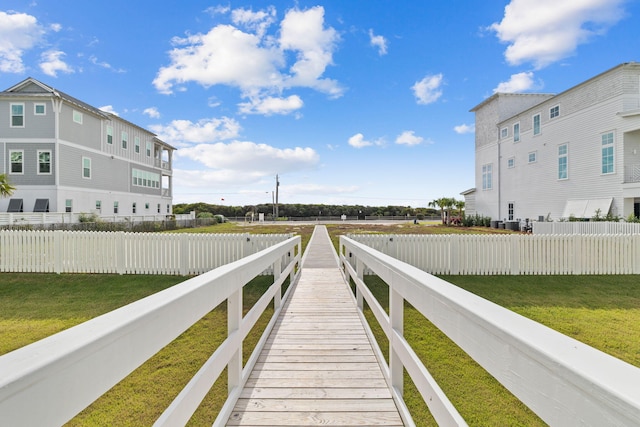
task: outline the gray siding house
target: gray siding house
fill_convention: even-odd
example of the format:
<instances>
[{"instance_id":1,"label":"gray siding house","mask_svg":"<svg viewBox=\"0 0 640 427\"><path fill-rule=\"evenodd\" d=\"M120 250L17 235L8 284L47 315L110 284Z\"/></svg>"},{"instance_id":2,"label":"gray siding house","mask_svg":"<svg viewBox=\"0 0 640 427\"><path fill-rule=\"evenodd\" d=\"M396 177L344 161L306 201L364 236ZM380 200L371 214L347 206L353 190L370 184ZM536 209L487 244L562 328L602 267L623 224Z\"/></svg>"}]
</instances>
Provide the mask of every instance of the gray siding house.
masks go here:
<instances>
[{"instance_id":1,"label":"gray siding house","mask_svg":"<svg viewBox=\"0 0 640 427\"><path fill-rule=\"evenodd\" d=\"M0 93L0 174L7 174L10 183L17 188L11 198L0 199L0 212L64 212L93 213L104 216L123 215L164 215L172 213L172 156L175 149L150 132L113 114L102 111L32 78L27 79Z\"/></svg>"},{"instance_id":2,"label":"gray siding house","mask_svg":"<svg viewBox=\"0 0 640 427\"><path fill-rule=\"evenodd\" d=\"M598 214L626 217L632 214L640 217L640 63L621 64L557 95L496 93L472 109L475 114L475 191L465 191L465 198L472 197L476 213L490 217L495 220L555 220L572 217L591 218Z\"/></svg>"}]
</instances>

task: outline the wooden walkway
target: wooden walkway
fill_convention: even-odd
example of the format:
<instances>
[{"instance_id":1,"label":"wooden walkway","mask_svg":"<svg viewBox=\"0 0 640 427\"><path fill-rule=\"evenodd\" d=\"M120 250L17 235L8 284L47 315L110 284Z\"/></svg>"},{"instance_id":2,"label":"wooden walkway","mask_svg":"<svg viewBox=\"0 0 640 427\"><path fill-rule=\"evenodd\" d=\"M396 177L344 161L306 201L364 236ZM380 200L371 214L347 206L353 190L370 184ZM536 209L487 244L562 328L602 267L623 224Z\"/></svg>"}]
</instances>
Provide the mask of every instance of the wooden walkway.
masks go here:
<instances>
[{"instance_id":1,"label":"wooden walkway","mask_svg":"<svg viewBox=\"0 0 640 427\"><path fill-rule=\"evenodd\" d=\"M303 258L301 277L272 332L227 424L231 426L269 426L366 425L403 426L402 421L360 319L353 299L339 269L338 261L325 226L316 226Z\"/></svg>"}]
</instances>

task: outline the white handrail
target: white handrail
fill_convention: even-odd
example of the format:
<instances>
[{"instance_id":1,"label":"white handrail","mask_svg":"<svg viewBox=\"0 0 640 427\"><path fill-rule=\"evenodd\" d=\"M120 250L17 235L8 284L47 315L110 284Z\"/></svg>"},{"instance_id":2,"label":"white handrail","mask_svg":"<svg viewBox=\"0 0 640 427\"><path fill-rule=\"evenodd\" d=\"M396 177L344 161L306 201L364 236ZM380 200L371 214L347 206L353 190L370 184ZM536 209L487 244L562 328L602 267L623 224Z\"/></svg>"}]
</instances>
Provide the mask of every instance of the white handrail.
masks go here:
<instances>
[{"instance_id":1,"label":"white handrail","mask_svg":"<svg viewBox=\"0 0 640 427\"><path fill-rule=\"evenodd\" d=\"M465 425L457 419L457 412L450 411L448 400L429 388L432 384L421 362L409 348L402 335L402 309L405 299L549 425L640 426L640 369L468 292L449 283L346 237L340 236L340 258L348 276L356 282L358 305L363 297L372 308L377 305L361 277L365 267L376 274L390 286L389 317L377 312L376 316L389 340L391 351L391 366L387 373L392 384L401 383L402 367L406 368L437 421L443 425Z\"/></svg>"},{"instance_id":2,"label":"white handrail","mask_svg":"<svg viewBox=\"0 0 640 427\"><path fill-rule=\"evenodd\" d=\"M259 315L256 311L242 318L242 287L267 268L280 268L284 259L285 268L275 273L274 283L267 293L272 297L280 293L281 286L288 273L293 285L297 277L301 255L300 237L293 237L272 247L189 280L0 357L0 426L57 426L66 422L116 384L223 301L227 300L235 307L233 313L228 313L230 334L226 340L206 364L209 373L218 373L204 382L212 384L225 366L241 366L242 356L241 343ZM230 383L239 383L242 379L230 368ZM192 400L197 400L199 394L188 391L180 394L183 401L185 394ZM270 300L263 297L258 304L262 312ZM180 409L181 417L185 417L184 405L177 403L170 405Z\"/></svg>"}]
</instances>

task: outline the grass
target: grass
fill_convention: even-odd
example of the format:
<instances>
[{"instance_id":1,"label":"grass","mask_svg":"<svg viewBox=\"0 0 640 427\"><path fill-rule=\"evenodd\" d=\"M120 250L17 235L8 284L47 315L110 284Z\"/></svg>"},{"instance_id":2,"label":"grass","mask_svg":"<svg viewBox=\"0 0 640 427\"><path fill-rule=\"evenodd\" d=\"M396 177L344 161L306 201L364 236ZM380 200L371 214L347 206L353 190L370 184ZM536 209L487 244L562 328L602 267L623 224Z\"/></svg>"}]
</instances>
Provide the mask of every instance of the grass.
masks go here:
<instances>
[{"instance_id":1,"label":"grass","mask_svg":"<svg viewBox=\"0 0 640 427\"><path fill-rule=\"evenodd\" d=\"M638 276L442 276L445 280L640 367L640 288ZM0 283L0 354L21 346L170 286L184 278L167 276L53 275L15 274L2 273ZM72 426L101 425L150 425L226 336L226 305L218 307L70 422ZM430 371L469 424L475 426L511 425L534 426L544 424L532 413L429 322L408 305L405 312L405 335ZM335 245L339 234L367 232L412 234L470 232L463 228L417 225L408 222L394 225L365 225L335 224L327 226ZM221 224L192 231L224 233L300 233L305 248L313 230L313 225L266 224L255 225ZM226 373L222 374L189 424L210 426L226 397ZM421 426L436 425L421 398L407 377L404 396L417 424ZM259 278L245 287L245 311L263 293L268 283ZM388 294L386 284L376 278L367 278L368 282L384 305ZM270 313L266 313L254 332L244 343L245 361ZM505 232L501 230L481 228L472 232ZM387 348L387 343L380 337L381 348Z\"/></svg>"},{"instance_id":2,"label":"grass","mask_svg":"<svg viewBox=\"0 0 640 427\"><path fill-rule=\"evenodd\" d=\"M70 275L3 273L0 288L0 355L154 293L185 280L183 277L167 276ZM226 337L226 303L216 308L69 422L67 426L130 426L151 425ZM226 371L215 384L191 420L190 425L212 425L227 395ZM259 276L244 287L244 308L245 314L273 282L273 276ZM272 307L267 309L245 341L243 358L247 360L273 312Z\"/></svg>"}]
</instances>

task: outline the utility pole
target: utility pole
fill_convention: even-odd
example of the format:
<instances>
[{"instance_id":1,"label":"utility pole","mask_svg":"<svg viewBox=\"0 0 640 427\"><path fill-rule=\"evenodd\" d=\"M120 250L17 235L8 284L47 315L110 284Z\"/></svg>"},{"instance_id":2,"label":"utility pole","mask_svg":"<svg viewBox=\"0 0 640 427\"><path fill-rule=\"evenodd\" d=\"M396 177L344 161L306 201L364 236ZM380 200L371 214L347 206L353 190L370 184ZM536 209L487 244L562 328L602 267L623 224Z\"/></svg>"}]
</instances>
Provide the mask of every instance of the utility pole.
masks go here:
<instances>
[{"instance_id":1,"label":"utility pole","mask_svg":"<svg viewBox=\"0 0 640 427\"><path fill-rule=\"evenodd\" d=\"M278 196L279 182L278 175L276 175L276 181L275 200L275 220L277 220L279 214L278 213Z\"/></svg>"}]
</instances>

